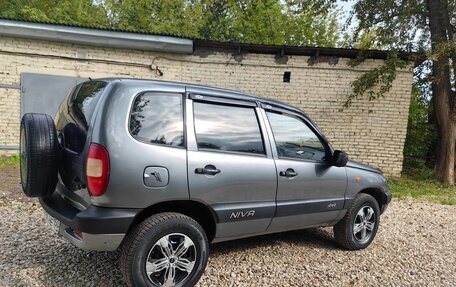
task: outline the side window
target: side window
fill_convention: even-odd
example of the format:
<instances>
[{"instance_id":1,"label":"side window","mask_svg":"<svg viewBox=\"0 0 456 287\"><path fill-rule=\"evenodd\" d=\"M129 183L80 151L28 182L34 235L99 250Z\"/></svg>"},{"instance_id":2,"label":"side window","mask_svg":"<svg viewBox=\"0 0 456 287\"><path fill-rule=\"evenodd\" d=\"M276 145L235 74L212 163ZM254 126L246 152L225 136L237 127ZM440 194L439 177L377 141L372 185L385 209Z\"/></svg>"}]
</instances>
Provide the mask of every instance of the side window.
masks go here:
<instances>
[{"instance_id":1,"label":"side window","mask_svg":"<svg viewBox=\"0 0 456 287\"><path fill-rule=\"evenodd\" d=\"M140 95L135 98L131 111L129 128L132 135L136 139L150 143L172 146L184 146L183 115L182 94L160 93L149 92Z\"/></svg>"},{"instance_id":2,"label":"side window","mask_svg":"<svg viewBox=\"0 0 456 287\"><path fill-rule=\"evenodd\" d=\"M70 111L72 115L77 121L79 123L83 125L87 131L89 125L97 103L104 89L107 85L107 82L97 81L84 82L86 83L81 84L79 91L75 94L72 97L69 104Z\"/></svg>"},{"instance_id":3,"label":"side window","mask_svg":"<svg viewBox=\"0 0 456 287\"><path fill-rule=\"evenodd\" d=\"M249 153L254 154L265 154L263 142L258 120L254 108L222 105L194 102L194 112L195 130L198 147L200 149L208 149L225 151Z\"/></svg>"},{"instance_id":4,"label":"side window","mask_svg":"<svg viewBox=\"0 0 456 287\"><path fill-rule=\"evenodd\" d=\"M272 129L279 157L295 158L299 159L318 160L324 160L325 156L325 147L315 133L299 118L289 115L270 112L266 112Z\"/></svg>"}]
</instances>

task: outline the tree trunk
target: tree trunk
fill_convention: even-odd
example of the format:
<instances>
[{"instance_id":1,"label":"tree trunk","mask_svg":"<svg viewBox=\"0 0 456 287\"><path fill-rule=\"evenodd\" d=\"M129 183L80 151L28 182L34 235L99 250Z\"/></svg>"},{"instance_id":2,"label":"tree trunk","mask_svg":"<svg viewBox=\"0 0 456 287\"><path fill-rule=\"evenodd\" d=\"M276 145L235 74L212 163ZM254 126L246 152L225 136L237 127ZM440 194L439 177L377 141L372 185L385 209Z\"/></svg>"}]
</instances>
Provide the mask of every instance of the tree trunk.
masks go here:
<instances>
[{"instance_id":1,"label":"tree trunk","mask_svg":"<svg viewBox=\"0 0 456 287\"><path fill-rule=\"evenodd\" d=\"M435 54L439 56L433 62L433 80L432 87L434 102L435 113L437 122L439 137L439 143L434 172L437 179L448 183L454 185L455 181L454 176L455 164L456 134L456 116L454 96L451 91L449 63L449 55L440 52ZM430 27L432 51L437 52L441 45L448 44L447 18L449 14L448 7L448 0L428 0L429 23Z\"/></svg>"}]
</instances>

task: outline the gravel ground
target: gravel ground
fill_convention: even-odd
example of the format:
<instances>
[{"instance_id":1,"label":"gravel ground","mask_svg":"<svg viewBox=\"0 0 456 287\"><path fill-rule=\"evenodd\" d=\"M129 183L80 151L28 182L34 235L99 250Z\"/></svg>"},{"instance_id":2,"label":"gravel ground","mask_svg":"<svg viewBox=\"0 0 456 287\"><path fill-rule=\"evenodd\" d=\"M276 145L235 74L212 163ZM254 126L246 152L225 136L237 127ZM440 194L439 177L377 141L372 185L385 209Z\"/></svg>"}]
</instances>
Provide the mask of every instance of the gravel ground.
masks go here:
<instances>
[{"instance_id":1,"label":"gravel ground","mask_svg":"<svg viewBox=\"0 0 456 287\"><path fill-rule=\"evenodd\" d=\"M264 236L211 245L211 253L207 269L198 286L447 286L456 287L456 207L413 200L393 201L383 216L379 232L370 247L361 251L344 251L333 242L331 228L321 228ZM0 168L0 286L123 286L118 268L118 253L82 251L56 236L45 226L42 211L37 202L25 199L19 192L17 168Z\"/></svg>"}]
</instances>

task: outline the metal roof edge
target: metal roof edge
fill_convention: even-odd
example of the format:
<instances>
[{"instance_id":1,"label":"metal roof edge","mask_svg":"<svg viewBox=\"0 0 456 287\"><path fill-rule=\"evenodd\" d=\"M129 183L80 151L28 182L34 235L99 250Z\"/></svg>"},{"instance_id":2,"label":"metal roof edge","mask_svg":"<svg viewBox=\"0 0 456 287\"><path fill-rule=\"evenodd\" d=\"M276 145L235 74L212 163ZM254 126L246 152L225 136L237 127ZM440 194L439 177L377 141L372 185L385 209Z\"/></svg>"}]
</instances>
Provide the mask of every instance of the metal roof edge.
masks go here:
<instances>
[{"instance_id":1,"label":"metal roof edge","mask_svg":"<svg viewBox=\"0 0 456 287\"><path fill-rule=\"evenodd\" d=\"M193 54L193 40L177 37L117 31L88 28L73 26L20 21L5 19L0 19L0 35L5 36L28 38L42 40L54 41L95 46L144 50L176 53Z\"/></svg>"},{"instance_id":2,"label":"metal roof edge","mask_svg":"<svg viewBox=\"0 0 456 287\"><path fill-rule=\"evenodd\" d=\"M267 54L286 55L319 56L333 56L347 58L356 58L361 53L363 53L364 57L370 59L386 59L390 51L386 50L366 50L347 48L312 47L308 46L286 46L272 45L252 44L248 44L212 41L195 39L193 44L195 49L201 48L212 49L218 49L231 50L240 53L245 52ZM409 52L399 51L399 58L405 60L409 60L417 53Z\"/></svg>"},{"instance_id":3,"label":"metal roof edge","mask_svg":"<svg viewBox=\"0 0 456 287\"><path fill-rule=\"evenodd\" d=\"M361 52L364 58L371 59L386 59L390 51L386 50L365 50L349 48L316 47L306 46L291 46L258 44L223 42L193 38L185 38L180 36L164 34L153 34L142 31L125 30L50 22L32 21L0 17L0 36L9 36L87 45L102 47L122 48L174 53L192 54L198 49L206 49L229 50L238 53L244 52L265 54L315 56L332 56L348 58L356 58ZM420 53L414 52L399 51L399 58L406 60L413 60Z\"/></svg>"}]
</instances>

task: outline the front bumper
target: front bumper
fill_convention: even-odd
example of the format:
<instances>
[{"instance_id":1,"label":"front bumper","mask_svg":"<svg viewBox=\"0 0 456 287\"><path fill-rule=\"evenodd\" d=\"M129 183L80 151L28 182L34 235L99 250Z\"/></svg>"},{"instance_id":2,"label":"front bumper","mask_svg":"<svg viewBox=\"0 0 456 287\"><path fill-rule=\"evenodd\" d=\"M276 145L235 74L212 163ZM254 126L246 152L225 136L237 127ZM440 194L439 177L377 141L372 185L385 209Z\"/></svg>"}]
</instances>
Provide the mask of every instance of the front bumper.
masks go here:
<instances>
[{"instance_id":1,"label":"front bumper","mask_svg":"<svg viewBox=\"0 0 456 287\"><path fill-rule=\"evenodd\" d=\"M383 203L380 211L380 215L381 213L382 215L387 208L392 199L392 193L389 191L385 191L387 192L383 192L384 196L385 203L384 204Z\"/></svg>"},{"instance_id":2,"label":"front bumper","mask_svg":"<svg viewBox=\"0 0 456 287\"><path fill-rule=\"evenodd\" d=\"M78 247L86 250L109 251L116 250L124 238L137 214L142 210L138 209L110 208L90 205L85 209L81 210L72 205L70 201L62 197L58 192L54 192L51 196L44 198L40 198L40 203L45 211L52 217L59 221L58 233Z\"/></svg>"}]
</instances>

